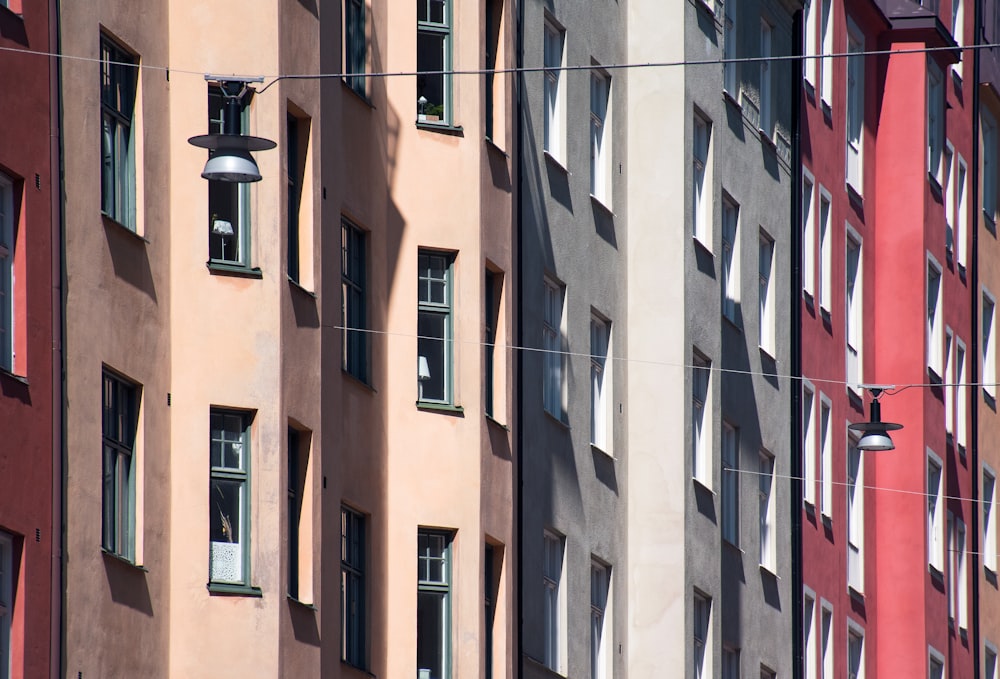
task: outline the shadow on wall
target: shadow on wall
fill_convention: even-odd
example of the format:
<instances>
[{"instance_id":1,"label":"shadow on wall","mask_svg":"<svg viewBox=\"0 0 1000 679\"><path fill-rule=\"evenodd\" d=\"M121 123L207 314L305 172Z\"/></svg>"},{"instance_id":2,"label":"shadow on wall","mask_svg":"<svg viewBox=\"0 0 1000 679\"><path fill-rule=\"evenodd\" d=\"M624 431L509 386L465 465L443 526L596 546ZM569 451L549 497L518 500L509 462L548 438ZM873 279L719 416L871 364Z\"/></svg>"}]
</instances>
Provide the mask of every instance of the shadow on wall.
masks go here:
<instances>
[{"instance_id":1,"label":"shadow on wall","mask_svg":"<svg viewBox=\"0 0 1000 679\"><path fill-rule=\"evenodd\" d=\"M103 557L105 572L112 600L117 603L128 607L150 617L154 615L146 577L146 572L113 556L104 553Z\"/></svg>"}]
</instances>

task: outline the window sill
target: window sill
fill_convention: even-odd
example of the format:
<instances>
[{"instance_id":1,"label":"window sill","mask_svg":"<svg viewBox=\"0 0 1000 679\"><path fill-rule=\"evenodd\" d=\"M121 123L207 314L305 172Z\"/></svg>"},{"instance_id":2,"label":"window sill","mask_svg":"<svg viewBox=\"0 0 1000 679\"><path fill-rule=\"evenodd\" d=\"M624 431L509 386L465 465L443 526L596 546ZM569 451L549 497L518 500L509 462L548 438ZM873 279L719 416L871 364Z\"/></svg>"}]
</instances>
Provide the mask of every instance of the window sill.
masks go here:
<instances>
[{"instance_id":1,"label":"window sill","mask_svg":"<svg viewBox=\"0 0 1000 679\"><path fill-rule=\"evenodd\" d=\"M101 546L101 551L104 556L109 559L141 572L147 573L149 572L147 568L134 562L126 557L113 552Z\"/></svg>"},{"instance_id":2,"label":"window sill","mask_svg":"<svg viewBox=\"0 0 1000 679\"><path fill-rule=\"evenodd\" d=\"M858 208L863 209L863 196L860 190L851 184L847 182L846 187L849 198L853 205L854 203Z\"/></svg>"},{"instance_id":3,"label":"window sill","mask_svg":"<svg viewBox=\"0 0 1000 679\"><path fill-rule=\"evenodd\" d=\"M297 607L316 612L319 610L314 604L307 603L289 594L285 596L289 602Z\"/></svg>"},{"instance_id":4,"label":"window sill","mask_svg":"<svg viewBox=\"0 0 1000 679\"><path fill-rule=\"evenodd\" d=\"M591 204L600 211L604 213L609 217L614 218L615 214L610 206L602 199L590 193Z\"/></svg>"},{"instance_id":5,"label":"window sill","mask_svg":"<svg viewBox=\"0 0 1000 679\"><path fill-rule=\"evenodd\" d=\"M262 590L258 587L234 584L209 582L206 586L211 595L228 596L241 596L258 598L262 598Z\"/></svg>"},{"instance_id":6,"label":"window sill","mask_svg":"<svg viewBox=\"0 0 1000 679\"><path fill-rule=\"evenodd\" d=\"M709 245L705 244L701 238L697 235L692 235L692 238L696 247L698 247L702 250L708 255L714 258L714 254Z\"/></svg>"},{"instance_id":7,"label":"window sill","mask_svg":"<svg viewBox=\"0 0 1000 679\"><path fill-rule=\"evenodd\" d=\"M706 11L714 18L716 15L716 11L713 0L699 0L698 4L702 9Z\"/></svg>"},{"instance_id":8,"label":"window sill","mask_svg":"<svg viewBox=\"0 0 1000 679\"><path fill-rule=\"evenodd\" d=\"M455 126L441 122L432 122L417 120L415 124L418 129L428 131L454 136L464 137L464 129L460 126Z\"/></svg>"},{"instance_id":9,"label":"window sill","mask_svg":"<svg viewBox=\"0 0 1000 679\"><path fill-rule=\"evenodd\" d=\"M722 538L722 543L724 547L730 550L738 553L743 556L747 553L737 544L725 538Z\"/></svg>"},{"instance_id":10,"label":"window sill","mask_svg":"<svg viewBox=\"0 0 1000 679\"><path fill-rule=\"evenodd\" d=\"M848 584L848 592L851 598L862 603L864 602L865 598L864 592L857 589L853 585Z\"/></svg>"},{"instance_id":11,"label":"window sill","mask_svg":"<svg viewBox=\"0 0 1000 679\"><path fill-rule=\"evenodd\" d=\"M543 155L547 162L551 163L557 169L569 176L573 175L569 171L566 165L548 150L543 150Z\"/></svg>"},{"instance_id":12,"label":"window sill","mask_svg":"<svg viewBox=\"0 0 1000 679\"><path fill-rule=\"evenodd\" d=\"M821 510L821 519L825 526L832 528L832 516L824 510Z\"/></svg>"},{"instance_id":13,"label":"window sill","mask_svg":"<svg viewBox=\"0 0 1000 679\"><path fill-rule=\"evenodd\" d=\"M491 415L486 412L485 417L488 423L490 423L494 426L508 432L510 431L510 427L504 424Z\"/></svg>"},{"instance_id":14,"label":"window sill","mask_svg":"<svg viewBox=\"0 0 1000 679\"><path fill-rule=\"evenodd\" d=\"M212 275L225 275L249 278L258 279L263 279L261 268L251 268L240 265L227 263L218 261L207 261L206 266Z\"/></svg>"},{"instance_id":15,"label":"window sill","mask_svg":"<svg viewBox=\"0 0 1000 679\"><path fill-rule=\"evenodd\" d=\"M422 401L417 400L416 403L416 407L420 410L444 413L464 417L464 409L460 406L456 406L451 404Z\"/></svg>"},{"instance_id":16,"label":"window sill","mask_svg":"<svg viewBox=\"0 0 1000 679\"><path fill-rule=\"evenodd\" d=\"M722 92L724 101L725 101L732 106L737 110L742 110L742 106L738 98L738 93L735 95L724 88Z\"/></svg>"},{"instance_id":17,"label":"window sill","mask_svg":"<svg viewBox=\"0 0 1000 679\"><path fill-rule=\"evenodd\" d=\"M373 679L377 679L377 675L372 673L363 667L354 664L342 658L341 658L340 662L342 667L347 668L348 671L354 671L364 675Z\"/></svg>"},{"instance_id":18,"label":"window sill","mask_svg":"<svg viewBox=\"0 0 1000 679\"><path fill-rule=\"evenodd\" d=\"M942 202L943 198L942 186L937 177L932 173L929 170L927 174L930 189L933 196L938 202Z\"/></svg>"},{"instance_id":19,"label":"window sill","mask_svg":"<svg viewBox=\"0 0 1000 679\"><path fill-rule=\"evenodd\" d=\"M716 496L718 494L704 482L696 476L692 476L691 478L696 487L712 495L712 496Z\"/></svg>"},{"instance_id":20,"label":"window sill","mask_svg":"<svg viewBox=\"0 0 1000 679\"><path fill-rule=\"evenodd\" d=\"M758 128L758 133L760 138L763 143L773 151L776 150L777 146L776 142L773 138L773 133L769 133L763 129Z\"/></svg>"},{"instance_id":21,"label":"window sill","mask_svg":"<svg viewBox=\"0 0 1000 679\"><path fill-rule=\"evenodd\" d=\"M772 349L759 346L758 348L762 359L767 360L771 362L776 364L777 362ZM769 374L764 376L770 376Z\"/></svg>"},{"instance_id":22,"label":"window sill","mask_svg":"<svg viewBox=\"0 0 1000 679\"><path fill-rule=\"evenodd\" d=\"M509 158L509 154L490 137L486 136L488 137L484 137L484 142L487 148L492 150L496 153L501 154L505 158Z\"/></svg>"},{"instance_id":23,"label":"window sill","mask_svg":"<svg viewBox=\"0 0 1000 679\"><path fill-rule=\"evenodd\" d=\"M812 516L816 516L816 508L814 500L806 499L804 497L803 502L805 511Z\"/></svg>"},{"instance_id":24,"label":"window sill","mask_svg":"<svg viewBox=\"0 0 1000 679\"><path fill-rule=\"evenodd\" d=\"M27 377L14 373L9 370L5 368L0 367L0 375L4 378L13 380L22 384L25 386L30 386Z\"/></svg>"},{"instance_id":25,"label":"window sill","mask_svg":"<svg viewBox=\"0 0 1000 679\"><path fill-rule=\"evenodd\" d=\"M293 289L296 289L314 299L317 299L318 297L316 293L304 287L297 281L290 277L286 277L289 283Z\"/></svg>"},{"instance_id":26,"label":"window sill","mask_svg":"<svg viewBox=\"0 0 1000 679\"><path fill-rule=\"evenodd\" d=\"M782 579L775 571L774 567L764 564L759 564L759 569L762 575L767 575L773 578L778 581L781 581Z\"/></svg>"},{"instance_id":27,"label":"window sill","mask_svg":"<svg viewBox=\"0 0 1000 679\"><path fill-rule=\"evenodd\" d=\"M602 447L592 442L591 442L590 446L592 451L600 454L604 456L613 461L617 459L612 453L606 450Z\"/></svg>"},{"instance_id":28,"label":"window sill","mask_svg":"<svg viewBox=\"0 0 1000 679\"><path fill-rule=\"evenodd\" d=\"M930 383L936 385L941 385L943 382L943 378L939 375L939 371L937 368L928 365L927 370L928 378Z\"/></svg>"},{"instance_id":29,"label":"window sill","mask_svg":"<svg viewBox=\"0 0 1000 679\"><path fill-rule=\"evenodd\" d=\"M994 395L990 393L984 388L983 393L984 401L988 407L989 407L994 411L996 411L996 400Z\"/></svg>"},{"instance_id":30,"label":"window sill","mask_svg":"<svg viewBox=\"0 0 1000 679\"><path fill-rule=\"evenodd\" d=\"M723 312L722 317L725 322L738 333L742 334L742 328L737 322L734 318L732 318Z\"/></svg>"},{"instance_id":31,"label":"window sill","mask_svg":"<svg viewBox=\"0 0 1000 679\"><path fill-rule=\"evenodd\" d=\"M364 379L354 374L344 367L342 365L342 374L358 385L365 388L374 394L378 393L374 386Z\"/></svg>"},{"instance_id":32,"label":"window sill","mask_svg":"<svg viewBox=\"0 0 1000 679\"><path fill-rule=\"evenodd\" d=\"M137 241L148 245L150 241L132 229L112 217L103 211L101 213L102 219L106 226L110 226L120 230Z\"/></svg>"},{"instance_id":33,"label":"window sill","mask_svg":"<svg viewBox=\"0 0 1000 679\"><path fill-rule=\"evenodd\" d=\"M944 579L943 571L933 564L928 563L928 571L932 579L937 582L943 583Z\"/></svg>"},{"instance_id":34,"label":"window sill","mask_svg":"<svg viewBox=\"0 0 1000 679\"><path fill-rule=\"evenodd\" d=\"M996 238L996 223L993 215L988 214L984 208L983 212L983 216L987 230Z\"/></svg>"},{"instance_id":35,"label":"window sill","mask_svg":"<svg viewBox=\"0 0 1000 679\"><path fill-rule=\"evenodd\" d=\"M814 103L816 99L816 90L815 86L807 77L803 77L803 88L808 98Z\"/></svg>"},{"instance_id":36,"label":"window sill","mask_svg":"<svg viewBox=\"0 0 1000 679\"><path fill-rule=\"evenodd\" d=\"M341 78L341 83L344 89L346 89L357 100L373 110L376 108L375 106L366 94L359 92L348 83L346 78Z\"/></svg>"},{"instance_id":37,"label":"window sill","mask_svg":"<svg viewBox=\"0 0 1000 679\"><path fill-rule=\"evenodd\" d=\"M822 112L826 121L832 124L832 106L830 102L825 98L821 96L821 106Z\"/></svg>"},{"instance_id":38,"label":"window sill","mask_svg":"<svg viewBox=\"0 0 1000 679\"><path fill-rule=\"evenodd\" d=\"M546 416L552 421L556 423L568 431L570 428L569 423L562 418L552 413L547 409L543 407L543 411Z\"/></svg>"}]
</instances>

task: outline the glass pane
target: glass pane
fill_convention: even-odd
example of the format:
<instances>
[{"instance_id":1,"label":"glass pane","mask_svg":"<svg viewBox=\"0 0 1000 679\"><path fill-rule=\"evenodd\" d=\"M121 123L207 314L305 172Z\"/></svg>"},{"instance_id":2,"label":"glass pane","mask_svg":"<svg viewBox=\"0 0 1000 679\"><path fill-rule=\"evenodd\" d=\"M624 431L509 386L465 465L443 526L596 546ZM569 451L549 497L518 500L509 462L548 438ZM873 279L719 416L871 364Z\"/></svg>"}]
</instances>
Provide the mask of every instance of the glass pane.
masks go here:
<instances>
[{"instance_id":1,"label":"glass pane","mask_svg":"<svg viewBox=\"0 0 1000 679\"><path fill-rule=\"evenodd\" d=\"M239 262L241 258L239 237L240 233L239 193L241 185L237 183L217 181L209 181L209 242L211 259L235 262Z\"/></svg>"},{"instance_id":2,"label":"glass pane","mask_svg":"<svg viewBox=\"0 0 1000 679\"><path fill-rule=\"evenodd\" d=\"M446 331L447 315L429 312L418 312L418 373L419 399L443 401L447 398L445 391L447 365Z\"/></svg>"},{"instance_id":3,"label":"glass pane","mask_svg":"<svg viewBox=\"0 0 1000 679\"><path fill-rule=\"evenodd\" d=\"M424 32L419 32L417 40L417 71L423 73L417 78L418 112L419 120L437 121L446 119L445 105L446 85L444 76L441 72L446 69L446 35ZM439 72L430 74L423 74L425 72Z\"/></svg>"},{"instance_id":4,"label":"glass pane","mask_svg":"<svg viewBox=\"0 0 1000 679\"><path fill-rule=\"evenodd\" d=\"M447 656L447 595L443 593L420 591L418 595L417 656L418 679L445 679L445 660Z\"/></svg>"},{"instance_id":5,"label":"glass pane","mask_svg":"<svg viewBox=\"0 0 1000 679\"><path fill-rule=\"evenodd\" d=\"M442 24L446 23L446 16L445 12L446 6L446 0L428 0L429 10L430 14L429 18L429 22Z\"/></svg>"},{"instance_id":6,"label":"glass pane","mask_svg":"<svg viewBox=\"0 0 1000 679\"><path fill-rule=\"evenodd\" d=\"M103 519L102 542L103 546L113 551L117 546L115 542L115 517L116 513L115 500L115 470L116 454L112 448L105 446L103 456L102 488L103 492Z\"/></svg>"},{"instance_id":7,"label":"glass pane","mask_svg":"<svg viewBox=\"0 0 1000 679\"><path fill-rule=\"evenodd\" d=\"M242 481L220 479L212 478L210 489L210 538L212 542L238 543L240 539L240 511L242 487Z\"/></svg>"}]
</instances>

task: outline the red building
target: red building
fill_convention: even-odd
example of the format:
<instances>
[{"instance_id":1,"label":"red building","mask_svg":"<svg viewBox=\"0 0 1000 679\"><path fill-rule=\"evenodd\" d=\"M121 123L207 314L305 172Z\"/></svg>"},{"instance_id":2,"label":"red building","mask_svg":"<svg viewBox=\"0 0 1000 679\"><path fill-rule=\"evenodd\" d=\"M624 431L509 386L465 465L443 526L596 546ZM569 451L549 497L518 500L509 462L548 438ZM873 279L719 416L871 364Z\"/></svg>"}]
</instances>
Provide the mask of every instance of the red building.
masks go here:
<instances>
[{"instance_id":1,"label":"red building","mask_svg":"<svg viewBox=\"0 0 1000 679\"><path fill-rule=\"evenodd\" d=\"M973 214L974 136L972 53L960 61L959 45L971 42L974 23L972 2L964 9L959 0L941 0L937 14L909 0L818 0L805 10L805 54L819 57L806 63L802 122L803 188L803 276L802 331L804 503L802 521L805 676L972 677L976 659L971 579L976 525L971 512L975 466L971 441L970 390L955 385L970 380L975 360L970 226ZM906 426L894 434L895 451L860 452L847 424L867 420L871 394L859 384L922 385L889 391L881 397L883 417ZM883 50L901 50L898 54L864 54Z\"/></svg>"},{"instance_id":2,"label":"red building","mask_svg":"<svg viewBox=\"0 0 1000 679\"><path fill-rule=\"evenodd\" d=\"M59 339L60 287L58 252L58 128L55 110L56 59L14 50L54 51L55 2L0 1L0 93L0 165L0 678L57 676L59 669L59 573L57 556L60 542L59 515L60 444L56 432L62 358Z\"/></svg>"}]
</instances>

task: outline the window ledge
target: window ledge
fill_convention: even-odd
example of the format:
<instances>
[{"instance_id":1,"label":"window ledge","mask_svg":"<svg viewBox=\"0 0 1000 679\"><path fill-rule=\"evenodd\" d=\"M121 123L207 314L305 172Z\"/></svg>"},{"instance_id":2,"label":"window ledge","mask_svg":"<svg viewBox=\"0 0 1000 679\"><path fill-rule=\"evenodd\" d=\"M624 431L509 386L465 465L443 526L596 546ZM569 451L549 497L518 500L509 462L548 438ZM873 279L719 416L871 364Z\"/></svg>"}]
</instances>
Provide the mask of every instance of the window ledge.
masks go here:
<instances>
[{"instance_id":1,"label":"window ledge","mask_svg":"<svg viewBox=\"0 0 1000 679\"><path fill-rule=\"evenodd\" d=\"M298 599L290 594L286 595L286 597L289 602L297 607L305 609L316 612L319 610L314 604L307 603Z\"/></svg>"},{"instance_id":2,"label":"window ledge","mask_svg":"<svg viewBox=\"0 0 1000 679\"><path fill-rule=\"evenodd\" d=\"M849 183L846 183L846 187L849 199L853 203L862 208L863 208L863 197L861 193L858 188Z\"/></svg>"},{"instance_id":3,"label":"window ledge","mask_svg":"<svg viewBox=\"0 0 1000 679\"><path fill-rule=\"evenodd\" d=\"M943 200L943 195L941 183L932 172L928 171L927 175L930 188L932 194L939 203Z\"/></svg>"},{"instance_id":4,"label":"window ledge","mask_svg":"<svg viewBox=\"0 0 1000 679\"><path fill-rule=\"evenodd\" d=\"M464 137L464 129L460 126L456 126L445 123L432 122L417 120L415 124L418 129L454 136Z\"/></svg>"},{"instance_id":5,"label":"window ledge","mask_svg":"<svg viewBox=\"0 0 1000 679\"><path fill-rule=\"evenodd\" d=\"M729 549L735 552L737 552L741 555L745 556L746 552L737 544L732 542L726 538L722 538L722 543L724 547Z\"/></svg>"},{"instance_id":6,"label":"window ledge","mask_svg":"<svg viewBox=\"0 0 1000 679\"><path fill-rule=\"evenodd\" d=\"M996 400L994 395L989 392L986 388L983 388L983 393L984 401L988 407L989 407L996 412Z\"/></svg>"},{"instance_id":7,"label":"window ledge","mask_svg":"<svg viewBox=\"0 0 1000 679\"><path fill-rule=\"evenodd\" d=\"M262 591L259 587L235 584L209 582L206 586L210 594L214 595L229 596L242 596L259 598L262 597Z\"/></svg>"},{"instance_id":8,"label":"window ledge","mask_svg":"<svg viewBox=\"0 0 1000 679\"><path fill-rule=\"evenodd\" d=\"M781 581L782 579L775 571L775 569L771 566L763 564L759 564L759 569L762 574L768 575L778 581Z\"/></svg>"},{"instance_id":9,"label":"window ledge","mask_svg":"<svg viewBox=\"0 0 1000 679\"><path fill-rule=\"evenodd\" d=\"M590 198L592 203L599 211L604 212L608 217L614 218L615 214L611 207L602 199L590 193Z\"/></svg>"},{"instance_id":10,"label":"window ledge","mask_svg":"<svg viewBox=\"0 0 1000 679\"><path fill-rule=\"evenodd\" d=\"M987 230L995 237L996 235L996 224L993 215L990 215L984 208L983 212L983 216Z\"/></svg>"},{"instance_id":11,"label":"window ledge","mask_svg":"<svg viewBox=\"0 0 1000 679\"><path fill-rule=\"evenodd\" d=\"M341 78L341 83L345 89L349 91L357 100L374 110L376 107L368 96L359 92L348 83L346 78Z\"/></svg>"},{"instance_id":12,"label":"window ledge","mask_svg":"<svg viewBox=\"0 0 1000 679\"><path fill-rule=\"evenodd\" d=\"M724 100L738 110L742 110L742 106L738 98L738 93L735 95L724 88L722 92Z\"/></svg>"},{"instance_id":13,"label":"window ledge","mask_svg":"<svg viewBox=\"0 0 1000 679\"><path fill-rule=\"evenodd\" d=\"M342 366L342 374L349 378L355 383L365 388L374 394L378 392L372 384L365 380L357 376Z\"/></svg>"},{"instance_id":14,"label":"window ledge","mask_svg":"<svg viewBox=\"0 0 1000 679\"><path fill-rule=\"evenodd\" d=\"M762 358L776 364L777 360L774 355L771 349L760 346L758 348ZM765 377L770 377L770 374L765 374Z\"/></svg>"},{"instance_id":15,"label":"window ledge","mask_svg":"<svg viewBox=\"0 0 1000 679\"><path fill-rule=\"evenodd\" d=\"M317 299L318 297L316 293L308 289L303 286L297 281L290 277L287 277L287 279L292 288L298 290L312 298Z\"/></svg>"},{"instance_id":16,"label":"window ledge","mask_svg":"<svg viewBox=\"0 0 1000 679\"><path fill-rule=\"evenodd\" d=\"M488 149L490 149L506 158L509 158L509 154L498 144L490 137L486 136L488 137L484 137L484 141Z\"/></svg>"},{"instance_id":17,"label":"window ledge","mask_svg":"<svg viewBox=\"0 0 1000 679\"><path fill-rule=\"evenodd\" d=\"M145 573L149 572L147 568L123 556L109 550L107 548L101 547L102 554L107 558L131 568Z\"/></svg>"},{"instance_id":18,"label":"window ledge","mask_svg":"<svg viewBox=\"0 0 1000 679\"><path fill-rule=\"evenodd\" d=\"M555 166L556 169L560 170L568 176L572 175L565 164L548 150L543 150L543 155L548 162Z\"/></svg>"},{"instance_id":19,"label":"window ledge","mask_svg":"<svg viewBox=\"0 0 1000 679\"><path fill-rule=\"evenodd\" d=\"M939 582L943 583L944 579L943 571L933 564L928 563L928 571L932 579Z\"/></svg>"},{"instance_id":20,"label":"window ledge","mask_svg":"<svg viewBox=\"0 0 1000 679\"><path fill-rule=\"evenodd\" d=\"M695 476L690 477L694 483L696 487L702 489L703 491L715 496L718 494L703 481Z\"/></svg>"},{"instance_id":21,"label":"window ledge","mask_svg":"<svg viewBox=\"0 0 1000 679\"><path fill-rule=\"evenodd\" d=\"M418 410L438 412L464 417L464 409L460 406L444 403L431 402L418 400L416 403Z\"/></svg>"},{"instance_id":22,"label":"window ledge","mask_svg":"<svg viewBox=\"0 0 1000 679\"><path fill-rule=\"evenodd\" d=\"M140 242L148 245L150 241L129 227L115 219L104 211L101 211L102 220L103 220L106 226L111 226L121 230L126 234Z\"/></svg>"},{"instance_id":23,"label":"window ledge","mask_svg":"<svg viewBox=\"0 0 1000 679\"><path fill-rule=\"evenodd\" d=\"M807 77L803 77L803 88L808 97L814 102L816 97L816 89L814 84Z\"/></svg>"},{"instance_id":24,"label":"window ledge","mask_svg":"<svg viewBox=\"0 0 1000 679\"><path fill-rule=\"evenodd\" d=\"M940 385L943 383L943 379L939 374L939 370L932 366L927 366L927 370L929 381L933 384Z\"/></svg>"},{"instance_id":25,"label":"window ledge","mask_svg":"<svg viewBox=\"0 0 1000 679\"><path fill-rule=\"evenodd\" d=\"M26 376L19 375L5 368L0 367L0 376L9 379L16 381L26 386L30 386L28 380Z\"/></svg>"},{"instance_id":26,"label":"window ledge","mask_svg":"<svg viewBox=\"0 0 1000 679\"><path fill-rule=\"evenodd\" d=\"M206 266L213 275L228 275L240 277L259 279L263 278L262 272L260 268L253 268L217 261L210 261L206 262Z\"/></svg>"},{"instance_id":27,"label":"window ledge","mask_svg":"<svg viewBox=\"0 0 1000 679\"><path fill-rule=\"evenodd\" d=\"M742 327L738 324L736 320L730 317L723 312L722 317L725 322L738 333L742 334Z\"/></svg>"},{"instance_id":28,"label":"window ledge","mask_svg":"<svg viewBox=\"0 0 1000 679\"><path fill-rule=\"evenodd\" d=\"M814 498L813 500L804 498L803 500L804 506L805 511L810 515L815 516L816 512L816 506Z\"/></svg>"},{"instance_id":29,"label":"window ledge","mask_svg":"<svg viewBox=\"0 0 1000 679\"><path fill-rule=\"evenodd\" d=\"M714 258L714 253L711 249L709 245L705 244L702 239L697 235L691 235L695 245L705 252L708 255Z\"/></svg>"},{"instance_id":30,"label":"window ledge","mask_svg":"<svg viewBox=\"0 0 1000 679\"><path fill-rule=\"evenodd\" d=\"M485 416L486 420L493 425L505 431L510 431L510 427L508 425L504 424L491 415L487 413Z\"/></svg>"},{"instance_id":31,"label":"window ledge","mask_svg":"<svg viewBox=\"0 0 1000 679\"><path fill-rule=\"evenodd\" d=\"M826 98L821 96L821 105L822 111L824 115L827 120L832 120L832 105Z\"/></svg>"},{"instance_id":32,"label":"window ledge","mask_svg":"<svg viewBox=\"0 0 1000 679\"><path fill-rule=\"evenodd\" d=\"M821 511L821 518L825 526L828 526L832 528L832 517L825 509Z\"/></svg>"},{"instance_id":33,"label":"window ledge","mask_svg":"<svg viewBox=\"0 0 1000 679\"><path fill-rule=\"evenodd\" d=\"M851 598L858 601L862 603L864 602L865 598L864 592L858 590L852 585L848 584L848 592Z\"/></svg>"},{"instance_id":34,"label":"window ledge","mask_svg":"<svg viewBox=\"0 0 1000 679\"><path fill-rule=\"evenodd\" d=\"M591 442L590 446L592 451L600 454L604 456L613 461L617 459L613 454L595 443Z\"/></svg>"},{"instance_id":35,"label":"window ledge","mask_svg":"<svg viewBox=\"0 0 1000 679\"><path fill-rule=\"evenodd\" d=\"M342 658L341 658L340 662L342 666L346 668L350 671L354 671L358 673L362 674L373 679L377 679L377 675L374 674L360 666L354 664Z\"/></svg>"},{"instance_id":36,"label":"window ledge","mask_svg":"<svg viewBox=\"0 0 1000 679\"><path fill-rule=\"evenodd\" d=\"M543 411L548 418L559 425L568 430L570 429L568 422L552 413L547 409L543 407Z\"/></svg>"},{"instance_id":37,"label":"window ledge","mask_svg":"<svg viewBox=\"0 0 1000 679\"><path fill-rule=\"evenodd\" d=\"M767 133L763 128L758 128L758 133L760 138L762 142L772 150L776 150L777 146L776 142L773 138L773 133Z\"/></svg>"}]
</instances>

